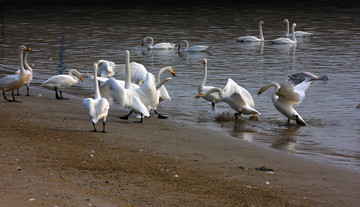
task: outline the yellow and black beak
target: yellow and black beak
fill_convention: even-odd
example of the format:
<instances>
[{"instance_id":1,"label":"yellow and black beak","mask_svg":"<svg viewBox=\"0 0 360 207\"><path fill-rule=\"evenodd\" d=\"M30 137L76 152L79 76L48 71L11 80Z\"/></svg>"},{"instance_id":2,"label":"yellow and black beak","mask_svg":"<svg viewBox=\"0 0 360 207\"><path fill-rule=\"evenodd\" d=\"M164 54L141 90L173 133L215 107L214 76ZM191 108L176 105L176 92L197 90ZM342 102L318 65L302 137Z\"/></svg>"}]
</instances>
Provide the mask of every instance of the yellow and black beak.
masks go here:
<instances>
[{"instance_id":1,"label":"yellow and black beak","mask_svg":"<svg viewBox=\"0 0 360 207\"><path fill-rule=\"evenodd\" d=\"M83 83L83 76L80 76L80 79Z\"/></svg>"},{"instance_id":2,"label":"yellow and black beak","mask_svg":"<svg viewBox=\"0 0 360 207\"><path fill-rule=\"evenodd\" d=\"M257 94L259 96L262 92L262 90L260 89Z\"/></svg>"},{"instance_id":3,"label":"yellow and black beak","mask_svg":"<svg viewBox=\"0 0 360 207\"><path fill-rule=\"evenodd\" d=\"M172 69L171 74L175 77L176 77L174 69Z\"/></svg>"},{"instance_id":4,"label":"yellow and black beak","mask_svg":"<svg viewBox=\"0 0 360 207\"><path fill-rule=\"evenodd\" d=\"M196 99L200 98L201 96L200 92L199 94L196 95L195 98Z\"/></svg>"},{"instance_id":5,"label":"yellow and black beak","mask_svg":"<svg viewBox=\"0 0 360 207\"><path fill-rule=\"evenodd\" d=\"M27 51L31 52L32 51L31 48L24 46L25 48L24 47L25 51Z\"/></svg>"},{"instance_id":6,"label":"yellow and black beak","mask_svg":"<svg viewBox=\"0 0 360 207\"><path fill-rule=\"evenodd\" d=\"M203 62L205 65L207 62L207 61L204 57Z\"/></svg>"}]
</instances>

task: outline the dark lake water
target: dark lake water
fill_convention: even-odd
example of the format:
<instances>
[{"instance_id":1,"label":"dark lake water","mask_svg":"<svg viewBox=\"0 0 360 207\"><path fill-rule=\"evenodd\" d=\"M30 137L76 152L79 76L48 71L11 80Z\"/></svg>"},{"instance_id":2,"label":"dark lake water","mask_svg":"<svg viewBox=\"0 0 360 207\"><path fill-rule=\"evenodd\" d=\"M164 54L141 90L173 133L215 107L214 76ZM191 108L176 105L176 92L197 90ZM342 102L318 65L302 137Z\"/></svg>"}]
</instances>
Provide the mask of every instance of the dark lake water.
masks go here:
<instances>
[{"instance_id":1,"label":"dark lake water","mask_svg":"<svg viewBox=\"0 0 360 207\"><path fill-rule=\"evenodd\" d=\"M158 111L171 116L170 121L192 123L200 127L220 130L234 137L327 163L360 170L360 112L354 108L360 102L360 62L359 35L360 17L358 4L340 7L321 5L300 4L279 6L267 4L263 5L221 4L195 4L183 5L162 6L158 5L144 7L140 5L124 6L66 6L2 7L0 11L0 76L13 73L18 67L18 48L21 43L33 48L33 52L29 56L29 61L34 69L34 78L32 85L37 86L51 76L75 68L85 74L91 74L93 63L100 59L110 60L118 64L124 64L124 50L129 49L131 53L131 60L141 63L151 72L156 74L159 69L170 64L174 67L177 77L165 84L173 101L160 103ZM309 125L305 127L300 127L294 124L286 124L287 119L275 109L271 101L272 88L260 96L255 95L260 87L271 82L283 83L290 74L306 71L319 75L328 74L331 80L314 82L307 91L305 100L296 109ZM194 100L198 85L202 78L203 67L201 61L205 57L208 61L208 76L207 85L224 87L229 77L252 93L255 103L255 108L261 113L259 121L248 120L246 114L241 120L235 121L232 117L234 112L224 103L217 104L217 110L211 111L211 104L203 99ZM145 36L153 36L155 43L170 42L177 43L184 39L192 45L205 45L210 46L209 52L180 54L175 50L165 51L147 51L140 47L141 41ZM285 18L297 23L297 29L315 33L309 38L299 39L296 47L284 45L274 45L269 41L285 34L285 26L280 22ZM247 35L259 35L258 24L260 20L264 20L263 30L265 38L265 43L249 44L236 42L237 37ZM84 82L66 92L85 97L92 93L93 81L87 78ZM116 78L123 79L123 71L117 71Z\"/></svg>"}]
</instances>

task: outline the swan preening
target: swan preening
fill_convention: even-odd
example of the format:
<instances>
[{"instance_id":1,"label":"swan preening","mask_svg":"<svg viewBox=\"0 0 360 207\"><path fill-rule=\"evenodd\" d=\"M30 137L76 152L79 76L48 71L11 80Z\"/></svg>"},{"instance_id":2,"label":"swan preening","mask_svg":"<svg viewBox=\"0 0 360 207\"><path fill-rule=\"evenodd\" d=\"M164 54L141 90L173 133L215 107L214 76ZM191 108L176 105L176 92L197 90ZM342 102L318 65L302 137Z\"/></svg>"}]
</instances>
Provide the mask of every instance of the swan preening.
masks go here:
<instances>
[{"instance_id":1,"label":"swan preening","mask_svg":"<svg viewBox=\"0 0 360 207\"><path fill-rule=\"evenodd\" d=\"M198 87L198 93L206 92L215 87L211 86L205 86L205 85L207 78L207 59L204 58L203 61L202 60L204 66L203 71L203 78ZM215 104L223 101L221 99L219 93L208 93L208 94L200 96L201 97L206 100L212 103L212 109L215 110Z\"/></svg>"},{"instance_id":2,"label":"swan preening","mask_svg":"<svg viewBox=\"0 0 360 207\"><path fill-rule=\"evenodd\" d=\"M234 114L236 119L243 114L260 114L258 111L253 108L255 105L252 97L248 91L244 88L240 86L236 83L230 78L228 78L228 81L226 85L223 89L217 87L213 87L213 88L205 92L204 91L199 93L196 97L197 98L203 97L213 93L219 94L220 97L222 101L228 104L231 108L237 112L237 113Z\"/></svg>"},{"instance_id":3,"label":"swan preening","mask_svg":"<svg viewBox=\"0 0 360 207\"><path fill-rule=\"evenodd\" d=\"M0 79L0 90L4 91L3 92L4 99L11 102L16 102L14 95L14 90L15 90L21 87L25 84L26 80L26 73L25 71L23 57L24 51L31 51L31 49L30 48L23 45L22 44L19 48L19 56L20 74L10 75L5 76ZM13 100L11 100L7 98L5 92L8 92L11 91Z\"/></svg>"},{"instance_id":4,"label":"swan preening","mask_svg":"<svg viewBox=\"0 0 360 207\"><path fill-rule=\"evenodd\" d=\"M115 68L116 64L114 62L105 60L100 60L97 62L98 68L98 72L100 73L100 77L102 77L109 78L114 76L115 72Z\"/></svg>"},{"instance_id":5,"label":"swan preening","mask_svg":"<svg viewBox=\"0 0 360 207\"><path fill-rule=\"evenodd\" d=\"M162 43L158 43L154 45L154 41L152 37L148 36L142 40L142 42L141 46L142 46L146 45L148 50L163 50L174 49L176 45L177 44L164 42ZM149 43L148 41L149 39Z\"/></svg>"},{"instance_id":6,"label":"swan preening","mask_svg":"<svg viewBox=\"0 0 360 207\"><path fill-rule=\"evenodd\" d=\"M305 92L312 82L308 79L295 86L292 82L287 81L280 86L278 83L274 82L260 88L258 95L259 95L267 90L271 87L276 88L272 94L272 101L276 109L286 117L288 118L288 124L291 120L295 120L297 124L306 126L307 124L303 119L293 107L294 104L300 104L305 97Z\"/></svg>"},{"instance_id":7,"label":"swan preening","mask_svg":"<svg viewBox=\"0 0 360 207\"><path fill-rule=\"evenodd\" d=\"M244 36L237 38L237 41L240 42L264 42L264 38L263 33L262 26L264 23L265 22L261 21L260 20L259 25L260 38L259 38L255 36Z\"/></svg>"},{"instance_id":8,"label":"swan preening","mask_svg":"<svg viewBox=\"0 0 360 207\"><path fill-rule=\"evenodd\" d=\"M189 47L189 42L186 40L182 40L178 45L178 51L193 52L200 52L207 51L209 47L207 46L201 45L197 45Z\"/></svg>"},{"instance_id":9,"label":"swan preening","mask_svg":"<svg viewBox=\"0 0 360 207\"><path fill-rule=\"evenodd\" d=\"M292 26L292 36L291 36L292 38L290 39L286 37L282 37L272 40L272 43L277 44L296 44L297 42L295 35L295 31L296 23L293 23Z\"/></svg>"},{"instance_id":10,"label":"swan preening","mask_svg":"<svg viewBox=\"0 0 360 207\"><path fill-rule=\"evenodd\" d=\"M41 86L53 90L55 90L55 95L56 99L64 99L62 95L62 90L66 88L68 88L77 84L78 82L78 77L82 82L83 80L82 74L75 69L71 69L68 73L68 75L64 75L64 74L53 76L42 83ZM58 95L58 91L60 92L60 96Z\"/></svg>"},{"instance_id":11,"label":"swan preening","mask_svg":"<svg viewBox=\"0 0 360 207\"><path fill-rule=\"evenodd\" d=\"M33 71L31 67L29 65L27 61L28 55L28 53L32 50L27 50L26 52L25 50L24 61L24 66L26 70L25 69L26 75L26 79L25 84L27 91L27 95L25 96L29 96L29 87L31 82L33 78ZM18 75L20 74L20 70L19 70L14 74ZM19 88L17 88L17 95L20 95L19 90Z\"/></svg>"},{"instance_id":12,"label":"swan preening","mask_svg":"<svg viewBox=\"0 0 360 207\"><path fill-rule=\"evenodd\" d=\"M289 80L290 79L294 81L299 82L306 80L304 79L308 79L312 81L317 80L329 80L329 76L327 75L321 75L320 77L316 75L309 72L301 72L299 73L293 74L289 76Z\"/></svg>"},{"instance_id":13,"label":"swan preening","mask_svg":"<svg viewBox=\"0 0 360 207\"><path fill-rule=\"evenodd\" d=\"M285 37L292 37L292 34L294 33L296 37L306 37L311 35L314 33L299 31L295 31L295 34L293 31L293 33L289 34L289 20L287 19L285 19L281 22L286 24L286 28Z\"/></svg>"},{"instance_id":14,"label":"swan preening","mask_svg":"<svg viewBox=\"0 0 360 207\"><path fill-rule=\"evenodd\" d=\"M105 128L105 124L108 113L108 111L110 107L109 103L106 98L101 98L100 90L99 89L99 85L97 81L97 75L98 65L99 64L95 63L93 64L94 70L94 94L95 92L94 98L87 98L83 99L83 106L88 109L88 114L92 121L93 127L93 132L97 132L95 124L101 119L103 120L103 128L102 132L106 133Z\"/></svg>"}]
</instances>

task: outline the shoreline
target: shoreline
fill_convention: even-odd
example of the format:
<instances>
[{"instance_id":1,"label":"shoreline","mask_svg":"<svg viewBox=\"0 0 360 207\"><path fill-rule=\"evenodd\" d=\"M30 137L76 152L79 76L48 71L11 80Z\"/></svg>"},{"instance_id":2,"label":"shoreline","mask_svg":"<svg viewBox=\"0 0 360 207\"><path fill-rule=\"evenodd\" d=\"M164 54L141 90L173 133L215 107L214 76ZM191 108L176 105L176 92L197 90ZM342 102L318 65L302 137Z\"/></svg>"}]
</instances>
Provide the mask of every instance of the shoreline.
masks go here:
<instances>
[{"instance_id":1,"label":"shoreline","mask_svg":"<svg viewBox=\"0 0 360 207\"><path fill-rule=\"evenodd\" d=\"M171 117L167 120L160 120L153 117L144 120L143 124L132 123L136 118L132 116L129 121L117 119L118 110L110 109L107 124L107 133L91 133L92 125L85 108L81 104L82 99L73 95L63 94L70 100L56 100L52 91L36 87L30 87L30 97L22 96L16 98L23 103L10 103L0 99L1 140L1 177L0 206L82 206L91 204L96 206L271 206L356 206L360 201L360 195L353 190L360 187L360 175L358 171L322 163L261 146L238 139L217 130L209 130L176 121ZM274 171L255 170L263 166ZM103 127L98 123L97 128Z\"/></svg>"}]
</instances>

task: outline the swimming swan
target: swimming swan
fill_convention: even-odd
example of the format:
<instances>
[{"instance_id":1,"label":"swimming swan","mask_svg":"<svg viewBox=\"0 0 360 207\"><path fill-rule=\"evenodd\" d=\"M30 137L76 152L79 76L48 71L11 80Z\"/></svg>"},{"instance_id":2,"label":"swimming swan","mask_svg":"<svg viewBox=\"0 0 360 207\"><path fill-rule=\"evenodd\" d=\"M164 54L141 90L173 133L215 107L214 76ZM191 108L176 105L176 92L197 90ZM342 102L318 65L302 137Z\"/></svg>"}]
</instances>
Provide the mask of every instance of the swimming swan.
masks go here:
<instances>
[{"instance_id":1,"label":"swimming swan","mask_svg":"<svg viewBox=\"0 0 360 207\"><path fill-rule=\"evenodd\" d=\"M98 72L100 73L100 77L104 77L107 78L113 77L115 73L115 69L116 65L114 62L105 60L100 60L97 62L98 68Z\"/></svg>"},{"instance_id":2,"label":"swimming swan","mask_svg":"<svg viewBox=\"0 0 360 207\"><path fill-rule=\"evenodd\" d=\"M53 76L48 79L41 84L41 86L52 90L55 90L55 95L56 99L64 99L62 95L62 90L66 88L68 88L77 84L78 82L78 77L82 82L83 80L82 74L75 69L71 69L68 73L68 75L64 75L64 74ZM60 97L58 94L58 89L60 93Z\"/></svg>"},{"instance_id":3,"label":"swimming swan","mask_svg":"<svg viewBox=\"0 0 360 207\"><path fill-rule=\"evenodd\" d=\"M24 66L26 70L25 69L26 74L26 78L25 85L27 89L27 95L25 96L29 96L29 87L31 82L33 78L33 71L31 67L29 66L27 61L28 57L28 52L29 52L31 51L26 51L24 57ZM18 75L20 74L20 70L19 70L14 74ZM19 91L19 87L17 90L17 95L20 95Z\"/></svg>"},{"instance_id":4,"label":"swimming swan","mask_svg":"<svg viewBox=\"0 0 360 207\"><path fill-rule=\"evenodd\" d=\"M17 102L15 99L14 94L14 90L15 90L21 87L25 84L26 80L26 73L24 67L23 57L24 51L31 51L31 49L30 48L23 45L22 44L19 48L19 55L20 73L17 75L7 75L1 78L0 81L0 90L4 91L3 92L4 99L10 102ZM11 91L13 100L7 99L5 92L8 92Z\"/></svg>"},{"instance_id":5,"label":"swimming swan","mask_svg":"<svg viewBox=\"0 0 360 207\"><path fill-rule=\"evenodd\" d=\"M240 86L236 83L230 78L228 78L228 81L224 89L214 87L208 91L199 93L196 97L197 98L203 97L215 92L215 93L220 95L221 100L228 104L231 108L237 112L237 113L234 114L236 119L243 114L260 114L258 111L253 108L255 105L252 97L248 91L244 88Z\"/></svg>"},{"instance_id":6,"label":"swimming swan","mask_svg":"<svg viewBox=\"0 0 360 207\"><path fill-rule=\"evenodd\" d=\"M205 85L207 78L207 59L204 58L202 62L203 62L204 66L203 73L203 78L198 87L198 93L206 92L215 87L211 86L205 86ZM212 106L212 110L215 110L215 104L223 101L221 99L219 93L210 93L206 95L202 95L201 97L206 100L210 102L211 102Z\"/></svg>"},{"instance_id":7,"label":"swimming swan","mask_svg":"<svg viewBox=\"0 0 360 207\"><path fill-rule=\"evenodd\" d=\"M163 50L174 49L176 45L177 44L171 43L164 43L166 42L160 43L153 45L154 43L154 41L152 37L148 36L146 37L142 40L142 42L141 46L144 46L145 44L146 43L148 50ZM148 42L147 44L147 40L150 40L149 44Z\"/></svg>"},{"instance_id":8,"label":"swimming swan","mask_svg":"<svg viewBox=\"0 0 360 207\"><path fill-rule=\"evenodd\" d=\"M262 29L262 25L265 23L262 21L261 21L260 20L259 25L260 38L258 38L255 36L244 36L237 38L237 41L240 42L264 42L264 38Z\"/></svg>"},{"instance_id":9,"label":"swimming swan","mask_svg":"<svg viewBox=\"0 0 360 207\"><path fill-rule=\"evenodd\" d=\"M275 87L275 90L272 95L272 100L275 107L278 111L288 118L288 124L291 119L296 121L296 123L302 125L306 126L307 124L303 119L293 107L294 104L300 104L305 97L305 92L312 82L307 79L294 87L294 84L288 81L280 86L278 83L274 82L262 87L257 94L259 95L267 90L271 87Z\"/></svg>"},{"instance_id":10,"label":"swimming swan","mask_svg":"<svg viewBox=\"0 0 360 207\"><path fill-rule=\"evenodd\" d=\"M109 100L110 104L114 100L119 103L122 108L127 108L131 110L130 114L121 118L126 118L133 112L137 113L141 115L141 124L143 121L143 116L150 116L148 109L142 101L139 94L138 95L139 90L145 93L147 85L145 80L143 85L136 89L134 89L131 85L130 59L130 54L127 49L125 52L125 78L124 85L113 78L110 78L105 82L101 85L101 95ZM153 77L148 74L147 80L151 81ZM155 89L155 84L154 87Z\"/></svg>"},{"instance_id":11,"label":"swimming swan","mask_svg":"<svg viewBox=\"0 0 360 207\"><path fill-rule=\"evenodd\" d=\"M178 51L193 52L200 52L207 51L209 47L207 46L201 45L197 45L189 47L189 44L187 40L182 40L178 45Z\"/></svg>"},{"instance_id":12,"label":"swimming swan","mask_svg":"<svg viewBox=\"0 0 360 207\"><path fill-rule=\"evenodd\" d=\"M85 98L82 103L84 107L88 110L88 114L92 121L93 127L94 129L91 131L96 132L97 132L95 124L101 119L103 120L103 128L102 132L105 133L105 124L108 113L108 111L110 107L110 105L107 99L103 98L101 98L100 90L99 89L99 85L97 81L97 75L98 65L99 64L95 63L93 64L94 70L94 82L95 94L94 98Z\"/></svg>"},{"instance_id":13,"label":"swimming swan","mask_svg":"<svg viewBox=\"0 0 360 207\"><path fill-rule=\"evenodd\" d=\"M298 37L306 37L312 35L313 35L313 33L301 31L295 31L295 36ZM292 34L289 34L289 23L288 19L285 19L281 22L286 24L286 30L285 37L292 37Z\"/></svg>"},{"instance_id":14,"label":"swimming swan","mask_svg":"<svg viewBox=\"0 0 360 207\"><path fill-rule=\"evenodd\" d=\"M291 39L284 37L282 37L272 40L273 45L274 44L296 44L297 42L296 38L294 34L296 25L294 22L292 25L292 37Z\"/></svg>"},{"instance_id":15,"label":"swimming swan","mask_svg":"<svg viewBox=\"0 0 360 207\"><path fill-rule=\"evenodd\" d=\"M301 72L299 73L293 74L289 76L290 79L294 81L299 81L301 82L305 80L306 79L310 79L311 81L318 80L329 80L329 76L327 75L321 75L320 77L316 75L309 72Z\"/></svg>"}]
</instances>

